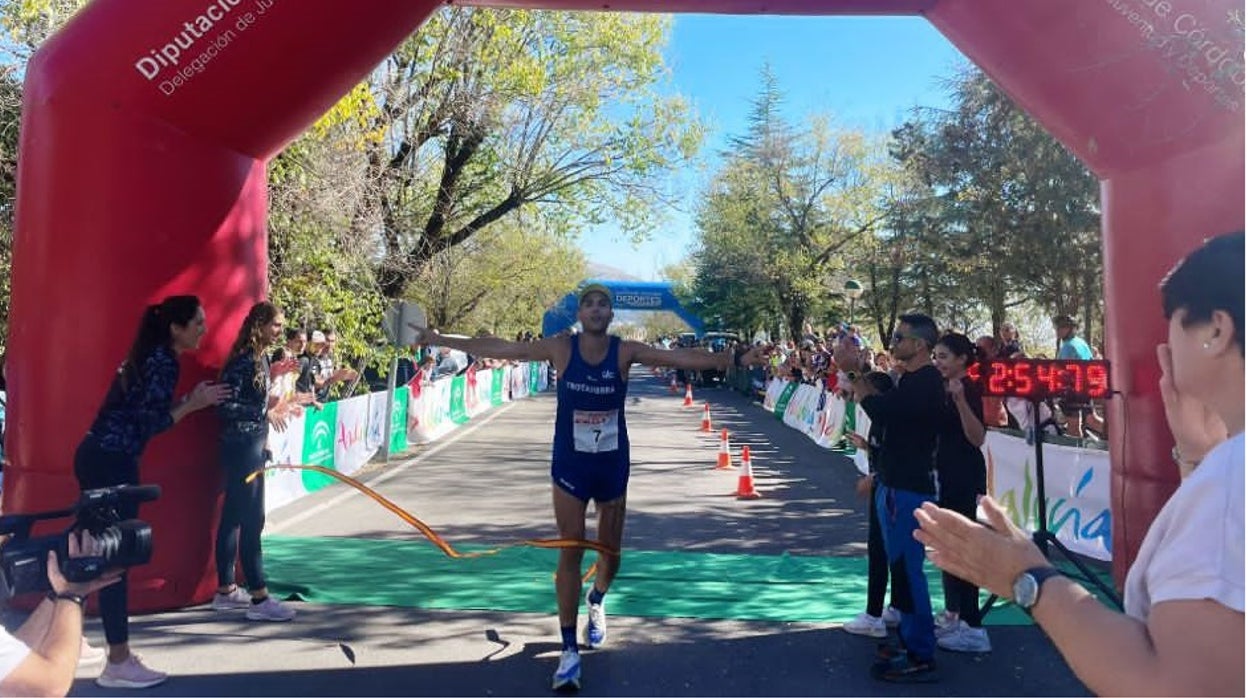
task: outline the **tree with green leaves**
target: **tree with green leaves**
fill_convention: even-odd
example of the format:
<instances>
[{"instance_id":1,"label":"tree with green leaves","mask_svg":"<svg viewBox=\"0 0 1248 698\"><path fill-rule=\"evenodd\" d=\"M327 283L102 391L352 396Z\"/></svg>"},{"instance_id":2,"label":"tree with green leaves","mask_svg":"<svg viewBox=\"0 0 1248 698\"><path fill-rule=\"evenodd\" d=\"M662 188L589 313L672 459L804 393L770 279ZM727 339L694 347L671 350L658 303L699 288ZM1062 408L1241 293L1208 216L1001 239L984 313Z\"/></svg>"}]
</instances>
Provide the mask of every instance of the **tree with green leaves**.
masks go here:
<instances>
[{"instance_id":1,"label":"tree with green leaves","mask_svg":"<svg viewBox=\"0 0 1248 698\"><path fill-rule=\"evenodd\" d=\"M0 67L0 355L7 346L11 289L12 248L17 176L18 144L22 92L13 67Z\"/></svg>"},{"instance_id":2,"label":"tree with green leaves","mask_svg":"<svg viewBox=\"0 0 1248 698\"><path fill-rule=\"evenodd\" d=\"M356 234L372 236L379 250L378 283L386 297L399 297L434 257L525 208L539 208L552 226L570 228L611 220L629 234L642 235L669 197L662 177L687 161L700 142L700 130L683 99L657 93L664 71L661 52L671 21L660 15L539 12L445 7L386 61L374 76L375 117L371 128L386 137L366 144L368 194L356 213Z\"/></svg>"},{"instance_id":3,"label":"tree with green leaves","mask_svg":"<svg viewBox=\"0 0 1248 698\"><path fill-rule=\"evenodd\" d=\"M440 252L425 266L410 288L408 298L426 310L429 326L472 336L482 331L505 338L524 331L537 332L544 311L577 286L587 273L583 254L572 240L548 228L540 218L526 215L506 219L457 246Z\"/></svg>"},{"instance_id":4,"label":"tree with green leaves","mask_svg":"<svg viewBox=\"0 0 1248 698\"><path fill-rule=\"evenodd\" d=\"M892 133L891 154L916 186L911 195L898 202L891 215L895 230L918 236L905 270L918 295L919 307L958 326L970 324L969 307L987 307L994 334L1010 310L1033 298L1056 313L1092 315L1100 309L1099 183L1087 169L983 74L972 69L949 81L954 106L948 110L928 110Z\"/></svg>"},{"instance_id":5,"label":"tree with green leaves","mask_svg":"<svg viewBox=\"0 0 1248 698\"><path fill-rule=\"evenodd\" d=\"M771 329L782 323L797 339L804 322L826 312L833 299L832 279L844 273L844 257L849 248L871 234L884 217L879 196L885 169L879 146L861 133L835 128L825 119L816 117L799 129L780 114L783 96L771 71L764 67L760 91L752 103L747 133L733 138L724 163L704 195L697 214L698 247L695 253L695 295L703 315L721 315L729 325L748 331L763 325Z\"/></svg>"}]
</instances>

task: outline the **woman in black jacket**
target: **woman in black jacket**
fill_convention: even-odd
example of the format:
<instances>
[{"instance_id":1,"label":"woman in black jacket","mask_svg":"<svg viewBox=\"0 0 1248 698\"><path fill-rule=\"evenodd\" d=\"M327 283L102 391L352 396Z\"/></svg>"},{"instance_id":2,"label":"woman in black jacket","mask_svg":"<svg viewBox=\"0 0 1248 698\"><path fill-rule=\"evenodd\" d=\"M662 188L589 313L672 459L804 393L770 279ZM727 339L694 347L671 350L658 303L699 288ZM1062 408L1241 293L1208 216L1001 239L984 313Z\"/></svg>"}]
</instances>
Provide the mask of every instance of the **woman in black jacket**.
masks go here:
<instances>
[{"instance_id":1,"label":"woman in black jacket","mask_svg":"<svg viewBox=\"0 0 1248 698\"><path fill-rule=\"evenodd\" d=\"M145 309L134 341L113 380L92 425L74 455L74 471L81 490L139 484L139 460L149 440L194 411L216 404L229 392L225 386L201 383L175 404L174 391L179 378L178 354L198 348L206 329L204 312L197 297L189 295L171 296ZM108 646L108 662L96 683L107 688L140 689L161 684L168 676L145 666L130 650L128 639L128 588L125 576L121 581L100 590L99 607ZM125 520L138 517L138 504L124 502L117 513Z\"/></svg>"},{"instance_id":2,"label":"woman in black jacket","mask_svg":"<svg viewBox=\"0 0 1248 698\"><path fill-rule=\"evenodd\" d=\"M977 361L977 348L965 334L948 333L938 341L933 352L934 364L946 380L947 402L939 425L939 441L936 458L939 484L939 506L954 510L974 521L979 496L986 494L987 474L985 459L981 449L986 437L982 395L979 384L967 377L968 366ZM937 645L945 650L963 652L990 652L991 645L987 632L982 626L978 587L947 573L942 573L946 610L937 617Z\"/></svg>"},{"instance_id":3,"label":"woman in black jacket","mask_svg":"<svg viewBox=\"0 0 1248 698\"><path fill-rule=\"evenodd\" d=\"M226 478L224 503L216 540L216 561L219 585L211 606L218 611L245 610L248 620L285 621L293 619L295 610L269 596L263 572L261 538L265 517L263 473L249 480L250 476L263 470L269 458L266 446L269 428L284 429L290 405L270 395L270 363L268 350L282 334L284 318L280 310L270 302L259 302L250 309L231 348L221 381L230 387L232 395L219 405L218 410L223 422L220 457ZM241 565L248 591L243 591L234 582L236 556Z\"/></svg>"}]
</instances>

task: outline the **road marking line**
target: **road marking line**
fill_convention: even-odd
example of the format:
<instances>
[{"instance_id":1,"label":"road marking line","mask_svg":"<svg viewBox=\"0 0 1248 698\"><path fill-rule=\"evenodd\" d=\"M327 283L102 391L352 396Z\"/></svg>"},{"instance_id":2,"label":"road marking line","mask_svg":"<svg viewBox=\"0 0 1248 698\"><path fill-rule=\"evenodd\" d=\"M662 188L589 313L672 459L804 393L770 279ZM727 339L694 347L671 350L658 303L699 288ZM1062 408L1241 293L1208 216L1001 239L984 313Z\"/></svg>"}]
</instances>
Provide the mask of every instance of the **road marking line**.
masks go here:
<instances>
[{"instance_id":1,"label":"road marking line","mask_svg":"<svg viewBox=\"0 0 1248 698\"><path fill-rule=\"evenodd\" d=\"M393 468L363 483L373 488L403 472L407 469L439 453L511 409L520 401L512 401L501 407L482 420L455 434L450 438L425 452L400 463ZM298 523L302 522L335 506L352 497L361 493L349 487L346 491L308 510L275 524L266 527L265 533L279 533Z\"/></svg>"}]
</instances>

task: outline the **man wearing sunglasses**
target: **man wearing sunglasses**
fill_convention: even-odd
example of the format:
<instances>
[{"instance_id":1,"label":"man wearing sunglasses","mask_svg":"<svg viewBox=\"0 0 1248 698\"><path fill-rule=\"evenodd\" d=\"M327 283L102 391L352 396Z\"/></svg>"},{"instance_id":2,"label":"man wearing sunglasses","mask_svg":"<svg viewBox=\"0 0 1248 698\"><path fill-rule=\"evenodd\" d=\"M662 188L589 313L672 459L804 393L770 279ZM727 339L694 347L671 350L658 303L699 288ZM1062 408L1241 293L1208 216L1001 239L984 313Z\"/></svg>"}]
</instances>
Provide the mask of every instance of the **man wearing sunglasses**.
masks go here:
<instances>
[{"instance_id":1,"label":"man wearing sunglasses","mask_svg":"<svg viewBox=\"0 0 1248 698\"><path fill-rule=\"evenodd\" d=\"M936 500L935 460L938 422L945 400L944 380L930 360L938 335L934 320L923 314L902 315L889 345L894 368L901 373L895 390L879 394L864 377L869 369L861 364L859 350L850 342L840 341L833 357L852 385L855 397L874 425L883 425L883 439L876 463L880 479L876 494L876 509L884 535L897 609L901 612L900 647L882 646L872 670L873 677L902 684L936 681L934 658L936 642L930 595L923 569L925 548L912 537L918 526L913 512L925 502Z\"/></svg>"}]
</instances>

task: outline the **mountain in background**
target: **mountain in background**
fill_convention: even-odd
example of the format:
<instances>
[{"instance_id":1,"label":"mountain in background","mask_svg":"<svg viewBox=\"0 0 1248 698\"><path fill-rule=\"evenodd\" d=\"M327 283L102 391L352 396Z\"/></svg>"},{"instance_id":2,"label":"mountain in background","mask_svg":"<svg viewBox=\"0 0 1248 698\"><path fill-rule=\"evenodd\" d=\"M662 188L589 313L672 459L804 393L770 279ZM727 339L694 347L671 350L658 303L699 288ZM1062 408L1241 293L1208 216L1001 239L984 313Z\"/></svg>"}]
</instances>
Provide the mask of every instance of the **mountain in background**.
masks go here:
<instances>
[{"instance_id":1,"label":"mountain in background","mask_svg":"<svg viewBox=\"0 0 1248 698\"><path fill-rule=\"evenodd\" d=\"M589 262L587 265L587 278L603 280L624 281L643 281L643 279L617 268L597 263Z\"/></svg>"}]
</instances>

